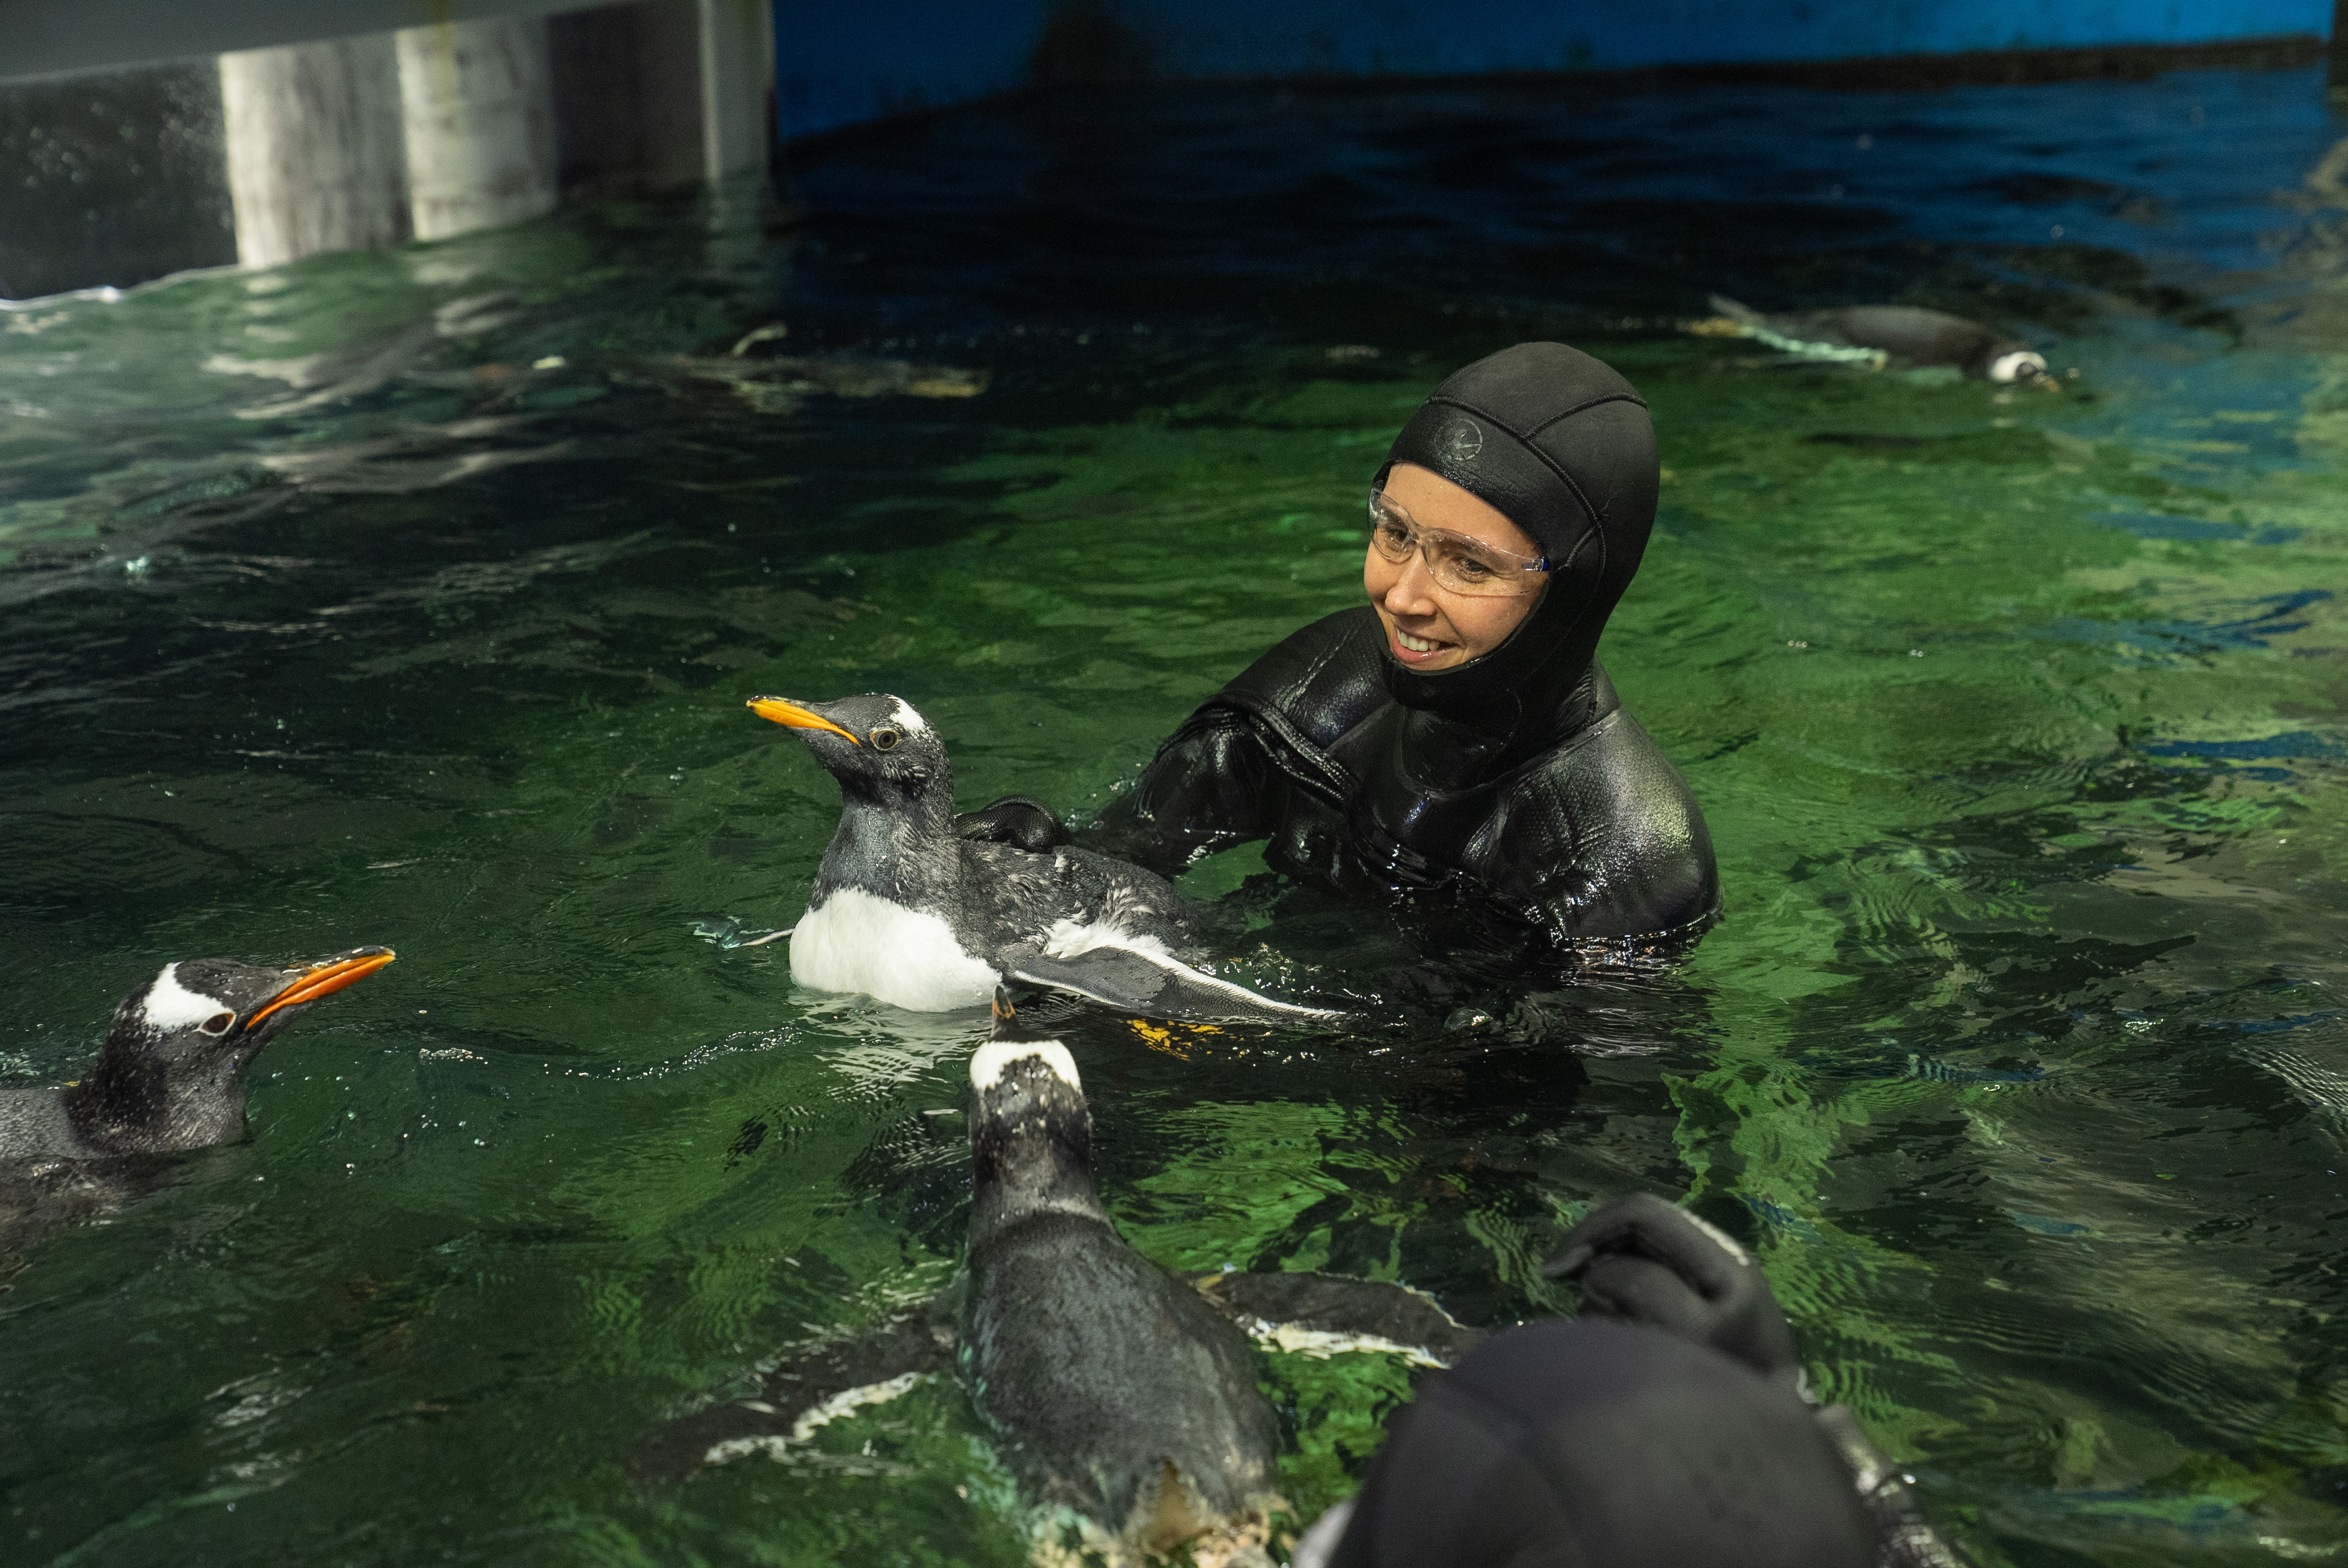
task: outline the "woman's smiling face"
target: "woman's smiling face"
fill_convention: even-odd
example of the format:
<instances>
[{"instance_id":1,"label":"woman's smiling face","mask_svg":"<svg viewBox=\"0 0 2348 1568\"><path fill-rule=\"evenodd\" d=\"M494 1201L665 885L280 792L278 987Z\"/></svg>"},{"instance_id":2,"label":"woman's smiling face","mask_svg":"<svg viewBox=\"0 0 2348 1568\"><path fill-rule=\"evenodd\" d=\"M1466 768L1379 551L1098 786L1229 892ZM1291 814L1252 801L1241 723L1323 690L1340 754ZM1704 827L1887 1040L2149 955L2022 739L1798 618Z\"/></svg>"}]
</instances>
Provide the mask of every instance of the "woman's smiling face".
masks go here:
<instances>
[{"instance_id":1,"label":"woman's smiling face","mask_svg":"<svg viewBox=\"0 0 2348 1568\"><path fill-rule=\"evenodd\" d=\"M1399 564L1386 560L1375 547L1365 551L1365 588L1384 628L1391 653L1406 669L1431 671L1458 667L1500 645L1540 601L1540 593L1489 597L1461 595L1444 589L1430 577L1423 556L1416 553ZM1540 546L1503 513L1464 488L1419 466L1397 462L1388 473L1383 491L1421 527L1448 530L1505 553L1529 559L1540 556Z\"/></svg>"}]
</instances>

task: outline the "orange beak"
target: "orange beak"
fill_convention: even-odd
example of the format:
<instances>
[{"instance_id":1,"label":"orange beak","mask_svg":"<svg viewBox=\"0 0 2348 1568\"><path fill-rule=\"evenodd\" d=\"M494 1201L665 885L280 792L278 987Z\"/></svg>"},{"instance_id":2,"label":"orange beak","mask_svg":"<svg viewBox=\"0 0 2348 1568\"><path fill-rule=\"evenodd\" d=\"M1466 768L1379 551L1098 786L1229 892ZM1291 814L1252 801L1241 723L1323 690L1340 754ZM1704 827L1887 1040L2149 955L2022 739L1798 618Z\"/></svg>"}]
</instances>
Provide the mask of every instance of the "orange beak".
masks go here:
<instances>
[{"instance_id":1,"label":"orange beak","mask_svg":"<svg viewBox=\"0 0 2348 1568\"><path fill-rule=\"evenodd\" d=\"M854 734L839 724L795 703L773 696L759 696L749 700L746 705L759 716L791 728L829 731L844 736L853 743L861 743Z\"/></svg>"},{"instance_id":2,"label":"orange beak","mask_svg":"<svg viewBox=\"0 0 2348 1568\"><path fill-rule=\"evenodd\" d=\"M338 990L395 961L396 954L386 948L364 955L340 959L316 966L302 974L244 1024L248 1031L273 1012L283 1008L314 1000Z\"/></svg>"}]
</instances>

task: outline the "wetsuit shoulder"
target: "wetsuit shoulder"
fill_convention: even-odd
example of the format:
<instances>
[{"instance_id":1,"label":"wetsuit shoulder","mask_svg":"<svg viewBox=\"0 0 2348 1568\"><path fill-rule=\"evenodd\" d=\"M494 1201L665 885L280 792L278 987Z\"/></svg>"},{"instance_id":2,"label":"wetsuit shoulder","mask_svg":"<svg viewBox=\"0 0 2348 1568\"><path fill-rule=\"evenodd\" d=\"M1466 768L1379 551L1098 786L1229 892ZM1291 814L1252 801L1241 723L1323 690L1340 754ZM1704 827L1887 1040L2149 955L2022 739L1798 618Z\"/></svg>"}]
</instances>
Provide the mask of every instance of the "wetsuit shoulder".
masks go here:
<instances>
[{"instance_id":1,"label":"wetsuit shoulder","mask_svg":"<svg viewBox=\"0 0 2348 1568\"><path fill-rule=\"evenodd\" d=\"M1374 610L1365 604L1327 616L1291 634L1224 686L1207 705L1234 708L1259 717L1276 719L1318 748L1326 748L1378 707L1392 700L1383 679L1383 631Z\"/></svg>"},{"instance_id":2,"label":"wetsuit shoulder","mask_svg":"<svg viewBox=\"0 0 2348 1568\"><path fill-rule=\"evenodd\" d=\"M1560 943L1701 927L1720 907L1716 863L1704 816L1684 778L1630 712L1618 708L1521 767L1500 789L1495 808L1469 844L1467 859L1493 889Z\"/></svg>"}]
</instances>

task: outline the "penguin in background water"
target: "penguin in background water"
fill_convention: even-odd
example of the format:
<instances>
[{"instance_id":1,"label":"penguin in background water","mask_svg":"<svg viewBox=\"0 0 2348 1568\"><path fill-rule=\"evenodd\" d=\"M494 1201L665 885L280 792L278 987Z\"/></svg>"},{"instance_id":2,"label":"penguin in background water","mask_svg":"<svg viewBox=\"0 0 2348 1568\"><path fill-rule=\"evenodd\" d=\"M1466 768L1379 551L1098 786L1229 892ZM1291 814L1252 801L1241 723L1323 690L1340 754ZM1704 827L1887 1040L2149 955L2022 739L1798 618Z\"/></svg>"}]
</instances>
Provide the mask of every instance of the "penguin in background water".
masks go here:
<instances>
[{"instance_id":1,"label":"penguin in background water","mask_svg":"<svg viewBox=\"0 0 2348 1568\"><path fill-rule=\"evenodd\" d=\"M1128 1012L1178 1019L1276 1023L1334 1019L1336 1014L1268 999L1182 961L1198 948L1208 914L1148 870L1069 845L971 840L956 831L952 772L942 739L908 702L873 692L823 704L763 695L747 702L753 712L796 731L842 788L842 817L816 875L807 911L789 934L792 976L818 989L864 993L911 1010L940 1011L983 1004L1003 977L1075 993Z\"/></svg>"},{"instance_id":2,"label":"penguin in background water","mask_svg":"<svg viewBox=\"0 0 2348 1568\"><path fill-rule=\"evenodd\" d=\"M1859 362L1878 369L1893 361L1913 367L1951 366L1972 377L2003 384L2059 385L2040 352L1986 325L1937 311L1910 306L1863 305L1768 315L1716 293L1709 301L1718 317L1691 326L1698 335L1744 335L1800 357Z\"/></svg>"},{"instance_id":3,"label":"penguin in background water","mask_svg":"<svg viewBox=\"0 0 2348 1568\"><path fill-rule=\"evenodd\" d=\"M1129 1248L1103 1208L1090 1168L1090 1113L1075 1062L1062 1042L1032 1035L1004 989L996 992L993 1037L973 1055L969 1070L973 1195L966 1267L953 1286L928 1303L851 1339L815 1348L778 1366L756 1398L725 1402L665 1427L639 1450L629 1469L641 1481L681 1479L701 1466L762 1453L779 1459L840 1416L895 1399L927 1378L956 1374L1038 1515L1036 1561L1063 1563L1072 1551L1134 1565L1180 1552L1198 1568L1268 1568L1272 1561L1278 1422L1260 1389L1248 1341L1316 1354L1385 1350L1429 1367L1446 1366L1484 1337L1452 1320L1431 1297L1405 1286L1313 1273L1174 1276Z\"/></svg>"},{"instance_id":4,"label":"penguin in background water","mask_svg":"<svg viewBox=\"0 0 2348 1568\"><path fill-rule=\"evenodd\" d=\"M117 1006L98 1057L77 1081L62 1088L0 1091L0 1273L7 1269L5 1255L50 1224L118 1208L168 1179L165 1157L237 1140L244 1134L245 1072L264 1045L313 1004L395 961L387 948L362 947L296 968L254 967L221 958L170 963Z\"/></svg>"}]
</instances>

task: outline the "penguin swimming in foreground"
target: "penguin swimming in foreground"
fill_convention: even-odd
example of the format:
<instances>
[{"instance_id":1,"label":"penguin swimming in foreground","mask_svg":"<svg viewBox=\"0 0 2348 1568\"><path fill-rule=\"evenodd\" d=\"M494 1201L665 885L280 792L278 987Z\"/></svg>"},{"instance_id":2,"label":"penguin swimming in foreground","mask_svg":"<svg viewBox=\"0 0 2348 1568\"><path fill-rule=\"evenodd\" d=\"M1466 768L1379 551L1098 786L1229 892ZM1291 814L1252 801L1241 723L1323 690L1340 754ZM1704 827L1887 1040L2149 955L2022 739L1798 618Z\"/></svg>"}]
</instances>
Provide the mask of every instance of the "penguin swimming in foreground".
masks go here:
<instances>
[{"instance_id":1,"label":"penguin swimming in foreground","mask_svg":"<svg viewBox=\"0 0 2348 1568\"><path fill-rule=\"evenodd\" d=\"M1154 873L1080 847L966 839L956 831L951 768L942 739L907 702L875 692L820 704L761 695L747 703L755 713L797 731L842 789L842 818L819 866L806 913L789 934L793 978L818 989L864 993L911 1010L937 1011L983 1004L1003 977L1076 993L1126 1011L1179 1019L1278 1022L1334 1018L1337 1014L1272 1000L1191 967L1178 955L1196 948L1206 913Z\"/></svg>"},{"instance_id":2,"label":"penguin swimming in foreground","mask_svg":"<svg viewBox=\"0 0 2348 1568\"><path fill-rule=\"evenodd\" d=\"M994 1035L969 1064L973 1197L966 1271L954 1290L854 1341L822 1348L779 1368L756 1399L733 1400L669 1426L640 1450L630 1469L641 1479L677 1478L702 1465L763 1451L778 1457L841 1414L896 1398L925 1378L954 1368L1042 1519L1038 1541L1074 1516L1087 1551L1123 1564L1185 1549L1197 1567L1268 1565L1278 1425L1257 1384L1248 1338L1320 1354L1346 1350L1401 1351L1424 1366L1446 1366L1484 1337L1452 1321L1430 1297L1401 1286L1315 1274L1173 1276L1127 1246L1102 1206L1090 1168L1090 1117L1075 1063L1061 1041L1030 1037L1004 992L997 991Z\"/></svg>"},{"instance_id":3,"label":"penguin swimming in foreground","mask_svg":"<svg viewBox=\"0 0 2348 1568\"><path fill-rule=\"evenodd\" d=\"M263 1045L314 1002L395 961L392 950L365 946L299 967L264 968L218 958L170 963L118 1005L98 1058L78 1081L64 1088L0 1091L0 1255L53 1222L117 1208L163 1181L160 1157L234 1141L244 1132L244 1073Z\"/></svg>"},{"instance_id":4,"label":"penguin swimming in foreground","mask_svg":"<svg viewBox=\"0 0 2348 1568\"><path fill-rule=\"evenodd\" d=\"M1273 1507L1278 1424L1260 1392L1245 1335L1191 1288L1125 1245L1100 1203L1090 1169L1088 1109L1073 1059L1060 1041L1030 1038L1005 1005L990 1040L971 1061L973 1204L968 1237L968 1280L958 1360L987 1420L1005 1440L1006 1457L1037 1501L1070 1507L1128 1543L1161 1554L1220 1528L1261 1547L1264 1518Z\"/></svg>"},{"instance_id":5,"label":"penguin swimming in foreground","mask_svg":"<svg viewBox=\"0 0 2348 1568\"><path fill-rule=\"evenodd\" d=\"M1972 377L2002 384L2024 383L2051 387L2058 385L2041 354L1988 326L1941 312L1910 306L1866 305L1766 315L1716 293L1709 301L1719 315L1715 321L1695 323L1693 330L1704 335L1742 335L1801 357L1848 360L1880 368L1893 359L1910 366L1952 366Z\"/></svg>"}]
</instances>

